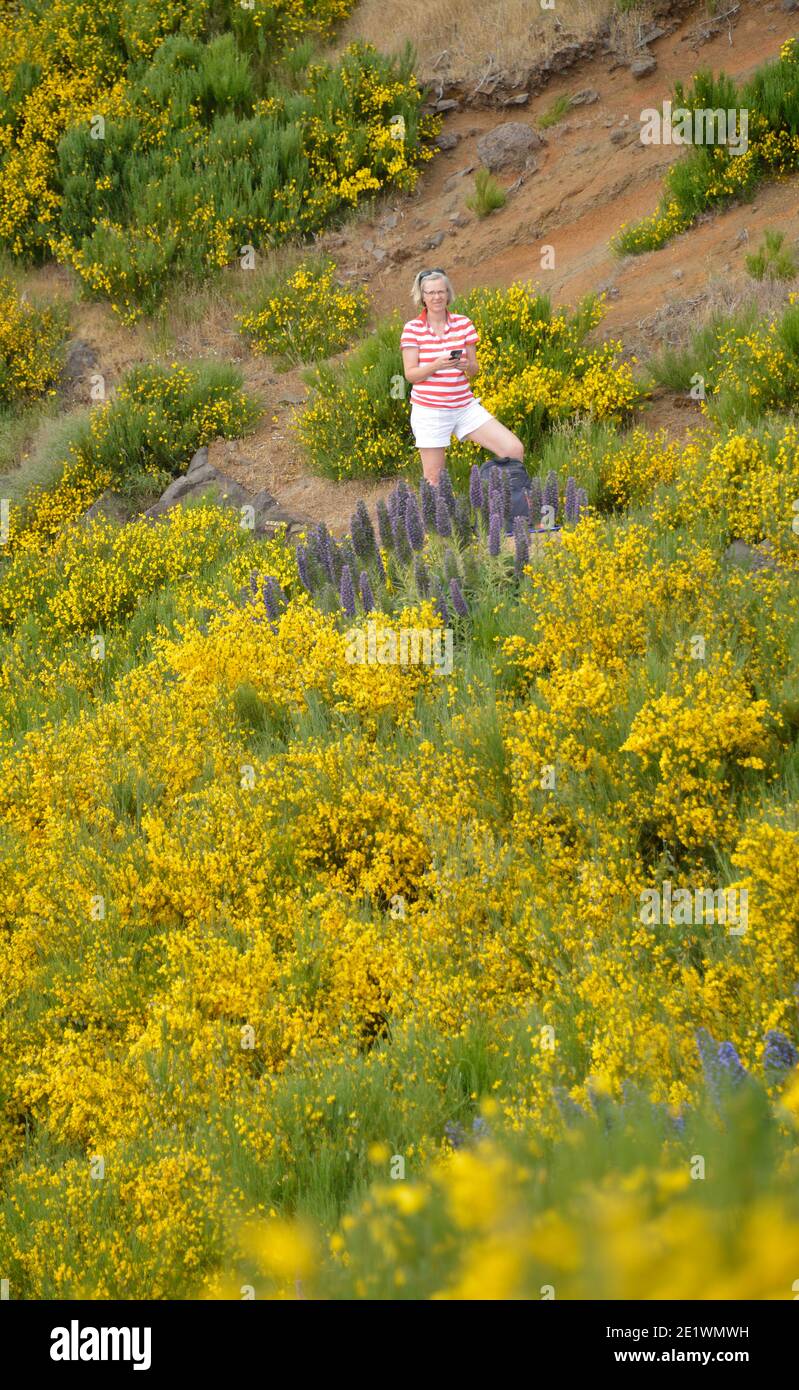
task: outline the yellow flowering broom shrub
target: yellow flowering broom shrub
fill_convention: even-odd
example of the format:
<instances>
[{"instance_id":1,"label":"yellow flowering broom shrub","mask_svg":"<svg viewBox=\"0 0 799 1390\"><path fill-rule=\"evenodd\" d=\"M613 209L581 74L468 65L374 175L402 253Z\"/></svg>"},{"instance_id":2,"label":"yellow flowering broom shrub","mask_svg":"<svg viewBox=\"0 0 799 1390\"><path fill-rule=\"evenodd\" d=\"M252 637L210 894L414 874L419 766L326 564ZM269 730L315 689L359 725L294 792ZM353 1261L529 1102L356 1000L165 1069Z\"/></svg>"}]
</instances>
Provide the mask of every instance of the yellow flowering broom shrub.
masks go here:
<instances>
[{"instance_id":1,"label":"yellow flowering broom shrub","mask_svg":"<svg viewBox=\"0 0 799 1390\"><path fill-rule=\"evenodd\" d=\"M368 297L364 289L348 290L334 285L335 263L329 262L317 266L305 262L294 270L282 287L277 285L261 307L255 305L240 320L241 330L250 340L254 352L271 354L290 363L308 362L332 355L346 346L365 319L368 309Z\"/></svg>"},{"instance_id":2,"label":"yellow flowering broom shrub","mask_svg":"<svg viewBox=\"0 0 799 1390\"><path fill-rule=\"evenodd\" d=\"M29 401L45 394L55 395L55 386L61 367L61 350L65 328L64 315L55 308L39 309L19 297L10 281L0 278L0 407Z\"/></svg>"}]
</instances>

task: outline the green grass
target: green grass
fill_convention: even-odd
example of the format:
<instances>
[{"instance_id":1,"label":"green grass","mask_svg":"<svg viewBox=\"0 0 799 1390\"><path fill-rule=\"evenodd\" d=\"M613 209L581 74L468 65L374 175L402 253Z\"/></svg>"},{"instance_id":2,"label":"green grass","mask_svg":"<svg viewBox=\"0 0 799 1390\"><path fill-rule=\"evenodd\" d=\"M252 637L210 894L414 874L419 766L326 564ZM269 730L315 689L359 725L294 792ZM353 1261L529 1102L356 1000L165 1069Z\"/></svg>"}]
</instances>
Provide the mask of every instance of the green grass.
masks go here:
<instances>
[{"instance_id":1,"label":"green grass","mask_svg":"<svg viewBox=\"0 0 799 1390\"><path fill-rule=\"evenodd\" d=\"M504 191L488 169L482 168L476 172L474 184L475 188L474 194L466 199L466 205L482 219L505 205L507 199Z\"/></svg>"}]
</instances>

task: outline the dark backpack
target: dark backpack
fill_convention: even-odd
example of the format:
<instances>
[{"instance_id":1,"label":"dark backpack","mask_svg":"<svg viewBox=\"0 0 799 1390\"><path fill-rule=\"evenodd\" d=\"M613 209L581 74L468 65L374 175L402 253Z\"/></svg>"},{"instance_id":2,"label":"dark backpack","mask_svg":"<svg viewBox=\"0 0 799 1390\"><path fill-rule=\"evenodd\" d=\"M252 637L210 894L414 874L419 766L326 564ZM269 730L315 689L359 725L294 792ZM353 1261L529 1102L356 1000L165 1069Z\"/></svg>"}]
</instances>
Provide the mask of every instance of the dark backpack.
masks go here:
<instances>
[{"instance_id":1,"label":"dark backpack","mask_svg":"<svg viewBox=\"0 0 799 1390\"><path fill-rule=\"evenodd\" d=\"M500 483L506 478L510 491L510 507L507 519L507 531L512 532L515 518L520 516L530 521L530 510L528 494L531 487L531 479L523 464L517 459L504 457L490 459L478 467L485 496L489 486L492 470L497 467Z\"/></svg>"}]
</instances>

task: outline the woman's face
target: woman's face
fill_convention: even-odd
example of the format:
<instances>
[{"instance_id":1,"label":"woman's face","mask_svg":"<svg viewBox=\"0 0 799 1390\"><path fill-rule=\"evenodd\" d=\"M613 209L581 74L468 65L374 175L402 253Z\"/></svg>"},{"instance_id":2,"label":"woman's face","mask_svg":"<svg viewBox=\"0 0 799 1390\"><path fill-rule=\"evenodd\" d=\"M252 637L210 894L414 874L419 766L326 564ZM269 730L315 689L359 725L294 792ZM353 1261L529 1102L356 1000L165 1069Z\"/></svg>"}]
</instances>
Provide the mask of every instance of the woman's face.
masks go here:
<instances>
[{"instance_id":1,"label":"woman's face","mask_svg":"<svg viewBox=\"0 0 799 1390\"><path fill-rule=\"evenodd\" d=\"M444 280L440 277L429 276L422 281L422 297L426 308L435 312L442 312L446 309L447 301L447 290Z\"/></svg>"}]
</instances>

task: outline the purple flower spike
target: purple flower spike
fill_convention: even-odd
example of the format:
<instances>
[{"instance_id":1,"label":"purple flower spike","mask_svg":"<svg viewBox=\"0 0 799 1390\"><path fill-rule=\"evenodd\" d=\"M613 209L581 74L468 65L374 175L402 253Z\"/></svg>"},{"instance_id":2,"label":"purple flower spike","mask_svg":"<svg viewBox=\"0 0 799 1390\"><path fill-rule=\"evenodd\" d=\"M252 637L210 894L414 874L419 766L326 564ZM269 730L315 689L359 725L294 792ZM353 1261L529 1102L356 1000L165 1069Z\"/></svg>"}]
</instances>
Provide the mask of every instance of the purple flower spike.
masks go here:
<instances>
[{"instance_id":1,"label":"purple flower spike","mask_svg":"<svg viewBox=\"0 0 799 1390\"><path fill-rule=\"evenodd\" d=\"M449 613L447 605L445 592L440 578L436 576L433 583L436 607L445 625L449 623Z\"/></svg>"},{"instance_id":2,"label":"purple flower spike","mask_svg":"<svg viewBox=\"0 0 799 1390\"><path fill-rule=\"evenodd\" d=\"M382 547L387 550L392 551L394 544L390 515L386 503L383 499L379 499L376 505L376 509L378 521L378 530Z\"/></svg>"},{"instance_id":3,"label":"purple flower spike","mask_svg":"<svg viewBox=\"0 0 799 1390\"><path fill-rule=\"evenodd\" d=\"M717 1056L718 1063L721 1069L722 1075L732 1086L737 1087L745 1080L747 1073L741 1062L734 1045L730 1042L724 1042L719 1045Z\"/></svg>"},{"instance_id":4,"label":"purple flower spike","mask_svg":"<svg viewBox=\"0 0 799 1390\"><path fill-rule=\"evenodd\" d=\"M285 596L280 586L272 576L267 576L263 589L264 602L268 615L273 622L278 620L281 607L285 606Z\"/></svg>"},{"instance_id":5,"label":"purple flower spike","mask_svg":"<svg viewBox=\"0 0 799 1390\"><path fill-rule=\"evenodd\" d=\"M445 466L439 475L438 484L438 494L443 497L450 515L454 515L456 504L455 496L450 476Z\"/></svg>"},{"instance_id":6,"label":"purple flower spike","mask_svg":"<svg viewBox=\"0 0 799 1390\"><path fill-rule=\"evenodd\" d=\"M320 522L313 537L314 548L320 564L327 574L331 582L335 584L335 571L333 558L331 538L325 522Z\"/></svg>"},{"instance_id":7,"label":"purple flower spike","mask_svg":"<svg viewBox=\"0 0 799 1390\"><path fill-rule=\"evenodd\" d=\"M386 573L384 564L379 550L377 550L375 556L375 563L378 574L382 583L386 583Z\"/></svg>"},{"instance_id":8,"label":"purple flower spike","mask_svg":"<svg viewBox=\"0 0 799 1390\"><path fill-rule=\"evenodd\" d=\"M559 492L558 477L556 471L552 469L548 472L545 482L543 498L545 505L552 507L555 521L557 520L557 516L559 503Z\"/></svg>"},{"instance_id":9,"label":"purple flower spike","mask_svg":"<svg viewBox=\"0 0 799 1390\"><path fill-rule=\"evenodd\" d=\"M452 533L450 514L444 498L440 492L436 499L436 529L439 535L446 538L451 537Z\"/></svg>"},{"instance_id":10,"label":"purple flower spike","mask_svg":"<svg viewBox=\"0 0 799 1390\"><path fill-rule=\"evenodd\" d=\"M471 467L470 480L469 495L471 506L475 512L479 511L482 505L483 499L483 491L479 468L476 463Z\"/></svg>"},{"instance_id":11,"label":"purple flower spike","mask_svg":"<svg viewBox=\"0 0 799 1390\"><path fill-rule=\"evenodd\" d=\"M427 479L423 478L420 484L419 491L421 502L421 509L426 531L434 531L436 527L436 494L434 489Z\"/></svg>"},{"instance_id":12,"label":"purple flower spike","mask_svg":"<svg viewBox=\"0 0 799 1390\"><path fill-rule=\"evenodd\" d=\"M349 566L345 564L342 568L340 586L340 598L342 607L347 616L353 618L356 612L352 578Z\"/></svg>"},{"instance_id":13,"label":"purple flower spike","mask_svg":"<svg viewBox=\"0 0 799 1390\"><path fill-rule=\"evenodd\" d=\"M424 599L429 598L431 590L429 573L426 565L421 555L416 555L414 562L414 581L420 598Z\"/></svg>"},{"instance_id":14,"label":"purple flower spike","mask_svg":"<svg viewBox=\"0 0 799 1390\"><path fill-rule=\"evenodd\" d=\"M765 1034L766 1042L763 1059L764 1071L777 1074L790 1071L799 1064L799 1052L787 1036L779 1030L770 1030Z\"/></svg>"},{"instance_id":15,"label":"purple flower spike","mask_svg":"<svg viewBox=\"0 0 799 1390\"><path fill-rule=\"evenodd\" d=\"M566 486L564 506L565 518L568 523L572 523L576 522L579 513L577 497L577 487L576 482L573 476L569 475Z\"/></svg>"},{"instance_id":16,"label":"purple flower spike","mask_svg":"<svg viewBox=\"0 0 799 1390\"><path fill-rule=\"evenodd\" d=\"M301 582L307 591L311 593L311 586L308 567L308 553L305 546L298 545L295 553L298 571Z\"/></svg>"},{"instance_id":17,"label":"purple flower spike","mask_svg":"<svg viewBox=\"0 0 799 1390\"><path fill-rule=\"evenodd\" d=\"M449 584L449 589L454 609L457 614L464 617L468 615L469 610L457 579L451 578Z\"/></svg>"},{"instance_id":18,"label":"purple flower spike","mask_svg":"<svg viewBox=\"0 0 799 1390\"><path fill-rule=\"evenodd\" d=\"M407 497L405 503L405 527L408 541L412 550L421 551L424 545L424 530L418 504L414 494L410 493Z\"/></svg>"},{"instance_id":19,"label":"purple flower spike","mask_svg":"<svg viewBox=\"0 0 799 1390\"><path fill-rule=\"evenodd\" d=\"M360 593L363 608L366 613L376 608L368 574L365 570L361 571L359 583Z\"/></svg>"},{"instance_id":20,"label":"purple flower spike","mask_svg":"<svg viewBox=\"0 0 799 1390\"><path fill-rule=\"evenodd\" d=\"M541 513L543 502L543 497L541 481L539 477L535 476L532 480L530 490L530 500L531 520L533 525L537 527L541 526Z\"/></svg>"},{"instance_id":21,"label":"purple flower spike","mask_svg":"<svg viewBox=\"0 0 799 1390\"><path fill-rule=\"evenodd\" d=\"M513 531L515 543L515 572L517 579L521 578L523 571L529 560L529 539L527 522L521 517L515 517Z\"/></svg>"},{"instance_id":22,"label":"purple flower spike","mask_svg":"<svg viewBox=\"0 0 799 1390\"><path fill-rule=\"evenodd\" d=\"M488 549L491 556L498 556L500 551L501 529L501 516L499 511L496 510L491 512L489 527Z\"/></svg>"}]
</instances>

